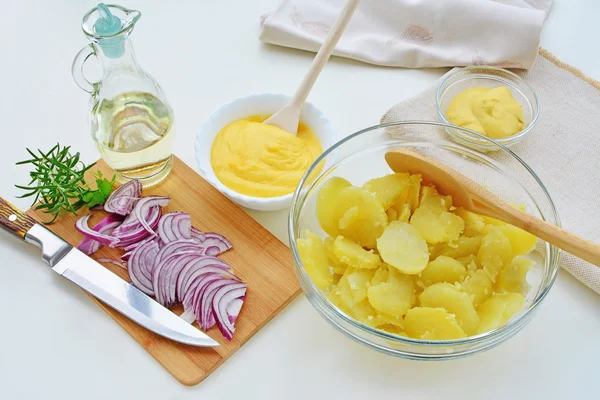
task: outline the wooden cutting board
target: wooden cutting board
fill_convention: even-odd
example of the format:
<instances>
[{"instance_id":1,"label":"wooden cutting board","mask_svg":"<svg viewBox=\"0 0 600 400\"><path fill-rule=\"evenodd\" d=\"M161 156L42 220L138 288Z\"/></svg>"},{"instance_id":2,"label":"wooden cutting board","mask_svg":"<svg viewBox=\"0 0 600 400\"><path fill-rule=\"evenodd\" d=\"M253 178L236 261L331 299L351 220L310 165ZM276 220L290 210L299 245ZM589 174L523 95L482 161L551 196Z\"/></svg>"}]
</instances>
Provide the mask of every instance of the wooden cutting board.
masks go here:
<instances>
[{"instance_id":1,"label":"wooden cutting board","mask_svg":"<svg viewBox=\"0 0 600 400\"><path fill-rule=\"evenodd\" d=\"M175 157L173 171L162 183L143 191L143 195L167 195L171 197L170 204L164 208L164 212L183 211L191 214L193 225L203 231L221 233L233 243L233 249L219 256L231 265L236 275L249 284L246 299L236 323L236 330L232 342L225 340L216 326L210 329L207 334L221 344L217 348L194 347L174 342L159 336L143 328L94 298L96 302L170 373L184 385L195 385L203 380L228 358L270 320L301 291L293 269L290 249L212 186L182 161ZM84 236L74 229L74 224L78 217L69 214L63 216L48 228L76 247ZM104 247L91 258L109 258L118 259L124 251ZM125 269L111 264L102 264L107 268L129 282L129 278ZM111 176L111 169L100 159L92 171L100 170L105 176ZM94 225L108 214L103 211L94 211L89 226ZM39 221L47 220L48 216L30 209L27 213ZM180 315L183 307L175 306L172 310Z\"/></svg>"}]
</instances>

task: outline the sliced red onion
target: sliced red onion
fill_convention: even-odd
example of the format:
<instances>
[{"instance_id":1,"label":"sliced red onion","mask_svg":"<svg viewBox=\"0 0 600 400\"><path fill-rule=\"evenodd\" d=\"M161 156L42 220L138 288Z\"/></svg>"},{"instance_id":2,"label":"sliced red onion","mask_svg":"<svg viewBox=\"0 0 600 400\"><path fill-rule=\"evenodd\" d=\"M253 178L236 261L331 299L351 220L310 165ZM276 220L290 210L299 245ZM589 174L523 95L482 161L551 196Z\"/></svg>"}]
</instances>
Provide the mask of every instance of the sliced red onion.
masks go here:
<instances>
[{"instance_id":1,"label":"sliced red onion","mask_svg":"<svg viewBox=\"0 0 600 400\"><path fill-rule=\"evenodd\" d=\"M133 243L127 246L122 247L123 250L127 252L133 251L136 247L140 246L146 243L146 242L156 240L156 238L154 237L148 237L139 242Z\"/></svg>"},{"instance_id":2,"label":"sliced red onion","mask_svg":"<svg viewBox=\"0 0 600 400\"><path fill-rule=\"evenodd\" d=\"M190 285L196 277L205 273L203 270L210 267L213 267L219 270L223 270L228 272L231 271L230 265L218 258L210 256L202 256L197 258L192 262L188 263L180 272L177 283L177 298L179 301L183 300L184 295L190 290Z\"/></svg>"},{"instance_id":3,"label":"sliced red onion","mask_svg":"<svg viewBox=\"0 0 600 400\"><path fill-rule=\"evenodd\" d=\"M114 259L110 258L98 258L96 261L100 263L110 263L118 266L122 268L127 269L127 265L124 263Z\"/></svg>"},{"instance_id":4,"label":"sliced red onion","mask_svg":"<svg viewBox=\"0 0 600 400\"><path fill-rule=\"evenodd\" d=\"M91 229L101 234L105 234L110 235L112 231L120 225L123 221L123 217L116 215L112 214L102 220ZM88 255L90 255L98 251L101 246L101 243L86 236L77 247L79 250Z\"/></svg>"},{"instance_id":5,"label":"sliced red onion","mask_svg":"<svg viewBox=\"0 0 600 400\"><path fill-rule=\"evenodd\" d=\"M162 260L176 252L180 252L188 250L195 250L201 254L202 254L202 248L195 241L191 240L179 240L174 242L166 243L161 249L161 250L157 256L156 262L157 264L162 262Z\"/></svg>"},{"instance_id":6,"label":"sliced red onion","mask_svg":"<svg viewBox=\"0 0 600 400\"><path fill-rule=\"evenodd\" d=\"M243 296L233 300L227 307L226 311L229 318L229 321L233 324L234 324L240 311L245 299L245 296Z\"/></svg>"},{"instance_id":7,"label":"sliced red onion","mask_svg":"<svg viewBox=\"0 0 600 400\"><path fill-rule=\"evenodd\" d=\"M125 216L130 214L141 195L142 189L141 183L137 180L131 180L113 191L105 203L104 208L107 212L113 213Z\"/></svg>"},{"instance_id":8,"label":"sliced red onion","mask_svg":"<svg viewBox=\"0 0 600 400\"><path fill-rule=\"evenodd\" d=\"M240 281L232 272L224 270L219 266L207 266L196 271L193 278L190 281L188 290L183 295L183 299L179 300L183 303L184 309L194 310L197 302L203 293L204 286L214 280L223 278Z\"/></svg>"},{"instance_id":9,"label":"sliced red onion","mask_svg":"<svg viewBox=\"0 0 600 400\"><path fill-rule=\"evenodd\" d=\"M108 235L102 234L92 229L88 225L88 221L92 214L82 217L76 221L76 229L82 233L86 236L98 242L103 245L112 246L116 245L119 241L119 239Z\"/></svg>"},{"instance_id":10,"label":"sliced red onion","mask_svg":"<svg viewBox=\"0 0 600 400\"><path fill-rule=\"evenodd\" d=\"M188 310L187 310L183 312L179 317L185 321L191 324L195 321L195 317L194 313Z\"/></svg>"},{"instance_id":11,"label":"sliced red onion","mask_svg":"<svg viewBox=\"0 0 600 400\"><path fill-rule=\"evenodd\" d=\"M163 214L159 223L157 232L163 242L167 243L182 239L192 239L192 231L191 218L188 213L178 212Z\"/></svg>"},{"instance_id":12,"label":"sliced red onion","mask_svg":"<svg viewBox=\"0 0 600 400\"><path fill-rule=\"evenodd\" d=\"M171 306L176 300L176 285L179 272L184 267L186 263L193 260L201 255L197 253L183 253L185 254L176 253L162 259L160 263L155 264L152 274L152 281L153 289L157 302L167 307Z\"/></svg>"},{"instance_id":13,"label":"sliced red onion","mask_svg":"<svg viewBox=\"0 0 600 400\"><path fill-rule=\"evenodd\" d=\"M132 214L135 215L138 220L145 229L152 235L156 235L154 230L148 223L145 218L145 216L152 207L160 206L163 207L168 205L170 198L166 196L150 196L142 198L138 201L133 209Z\"/></svg>"},{"instance_id":14,"label":"sliced red onion","mask_svg":"<svg viewBox=\"0 0 600 400\"><path fill-rule=\"evenodd\" d=\"M128 251L130 252L125 253L120 257L122 261L128 261L130 258L133 251Z\"/></svg>"},{"instance_id":15,"label":"sliced red onion","mask_svg":"<svg viewBox=\"0 0 600 400\"><path fill-rule=\"evenodd\" d=\"M223 236L219 234L209 232L204 234L205 237L203 241L200 243L204 249L204 254L214 256L224 253L232 248L232 244Z\"/></svg>"},{"instance_id":16,"label":"sliced red onion","mask_svg":"<svg viewBox=\"0 0 600 400\"><path fill-rule=\"evenodd\" d=\"M203 300L207 291L213 283L222 281L223 277L217 274L206 274L198 280L196 290L191 301L191 307L188 306L189 309L193 309L196 316L196 319L201 327L206 330L213 326L215 323L214 317L212 314L212 310L209 306L205 311L205 306L211 303L205 303Z\"/></svg>"},{"instance_id":17,"label":"sliced red onion","mask_svg":"<svg viewBox=\"0 0 600 400\"><path fill-rule=\"evenodd\" d=\"M192 226L191 230L191 234L193 239L200 243L205 239L205 233Z\"/></svg>"},{"instance_id":18,"label":"sliced red onion","mask_svg":"<svg viewBox=\"0 0 600 400\"><path fill-rule=\"evenodd\" d=\"M133 224L129 223L127 227L123 228L127 222L127 218L120 227L119 227L111 234L115 237L119 239L119 243L115 247L126 247L133 246L137 244L150 236L150 234L142 225L138 220ZM151 212L149 214L147 222L153 230L157 227L161 214L160 207L153 207Z\"/></svg>"},{"instance_id":19,"label":"sliced red onion","mask_svg":"<svg viewBox=\"0 0 600 400\"><path fill-rule=\"evenodd\" d=\"M232 308L231 303L238 299L245 297L248 284L237 282L226 285L220 287L216 290L212 300L212 306L217 325L224 337L228 340L232 339L235 328L234 323L241 309L241 305L239 305L239 310L236 303ZM234 314L230 315L227 310L236 312Z\"/></svg>"},{"instance_id":20,"label":"sliced red onion","mask_svg":"<svg viewBox=\"0 0 600 400\"><path fill-rule=\"evenodd\" d=\"M199 320L197 321L201 322L204 330L207 330L214 325L214 321L215 315L213 315L213 299L218 289L221 287L234 284L241 284L240 282L227 279L221 278L208 284L203 294L199 301L201 308L201 321Z\"/></svg>"},{"instance_id":21,"label":"sliced red onion","mask_svg":"<svg viewBox=\"0 0 600 400\"><path fill-rule=\"evenodd\" d=\"M149 241L133 250L129 259L129 267L128 269L130 277L134 286L146 294L153 296L155 293L153 289L152 281L148 277L148 268L152 268L154 264L155 258L159 251L159 248L157 243L153 241Z\"/></svg>"}]
</instances>

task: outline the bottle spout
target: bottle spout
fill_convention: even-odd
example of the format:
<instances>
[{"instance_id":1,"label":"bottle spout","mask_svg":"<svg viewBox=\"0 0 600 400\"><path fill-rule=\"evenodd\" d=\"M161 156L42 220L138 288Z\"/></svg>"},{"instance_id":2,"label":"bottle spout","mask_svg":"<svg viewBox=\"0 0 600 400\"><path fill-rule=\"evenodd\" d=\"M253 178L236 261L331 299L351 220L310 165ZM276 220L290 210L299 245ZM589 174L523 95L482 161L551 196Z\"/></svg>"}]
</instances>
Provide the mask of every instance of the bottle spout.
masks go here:
<instances>
[{"instance_id":1,"label":"bottle spout","mask_svg":"<svg viewBox=\"0 0 600 400\"><path fill-rule=\"evenodd\" d=\"M96 7L91 10L84 16L83 23L83 28L84 32L91 40L99 45L103 54L107 57L112 59L121 57L124 52L125 41L137 21L141 16L140 12L136 10L130 10L117 5L107 5L103 3L99 3Z\"/></svg>"},{"instance_id":2,"label":"bottle spout","mask_svg":"<svg viewBox=\"0 0 600 400\"><path fill-rule=\"evenodd\" d=\"M111 36L117 34L121 30L122 24L120 19L111 13L108 7L103 3L99 3L97 7L98 12L100 17L96 21L94 25L94 29L97 34L103 36Z\"/></svg>"}]
</instances>

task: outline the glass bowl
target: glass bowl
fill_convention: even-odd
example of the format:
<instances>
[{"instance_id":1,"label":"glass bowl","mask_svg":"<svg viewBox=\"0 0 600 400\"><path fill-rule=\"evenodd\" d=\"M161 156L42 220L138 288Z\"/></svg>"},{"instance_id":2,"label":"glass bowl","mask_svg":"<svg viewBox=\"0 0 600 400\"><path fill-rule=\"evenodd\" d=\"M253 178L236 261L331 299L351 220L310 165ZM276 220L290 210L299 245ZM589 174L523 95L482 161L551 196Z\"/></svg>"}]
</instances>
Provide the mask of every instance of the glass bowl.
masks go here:
<instances>
[{"instance_id":1,"label":"glass bowl","mask_svg":"<svg viewBox=\"0 0 600 400\"><path fill-rule=\"evenodd\" d=\"M538 100L532 88L519 76L507 70L489 66L469 66L452 72L441 82L436 94L436 104L439 120L450 125L450 121L446 117L446 111L451 101L460 93L467 89L474 87L485 87L492 88L506 85L517 102L523 106L524 130L506 138L494 139L500 144L509 147L521 141L534 127L539 115ZM473 135L473 131L466 129L459 130L447 127L446 131L451 138L461 144L485 152L494 151L498 149L494 144L480 138L480 135Z\"/></svg>"},{"instance_id":2,"label":"glass bowl","mask_svg":"<svg viewBox=\"0 0 600 400\"><path fill-rule=\"evenodd\" d=\"M504 146L481 135L478 139L497 152L484 154L449 140L443 133L446 128L463 132L462 128L437 122L408 121L378 125L359 131L340 141L323 153L307 171L295 192L290 210L288 231L298 279L310 303L330 324L350 338L381 352L409 359L432 360L450 359L465 356L489 349L501 343L521 330L532 318L554 282L559 268L560 251L541 239L530 257L536 262L526 277L531 286L522 312L516 315L503 327L483 334L455 340L431 341L407 338L372 328L357 321L334 306L310 279L299 256L296 241L307 229L323 238L327 236L321 228L316 216L316 203L318 191L325 181L334 176L343 177L355 185L361 185L370 179L392 173L384 158L385 153L395 147L408 148L433 158L461 172L506 200L525 205L527 212L559 226L559 219L552 201L546 189L537 176L526 163ZM317 164L323 162L328 166L318 176L310 175Z\"/></svg>"}]
</instances>

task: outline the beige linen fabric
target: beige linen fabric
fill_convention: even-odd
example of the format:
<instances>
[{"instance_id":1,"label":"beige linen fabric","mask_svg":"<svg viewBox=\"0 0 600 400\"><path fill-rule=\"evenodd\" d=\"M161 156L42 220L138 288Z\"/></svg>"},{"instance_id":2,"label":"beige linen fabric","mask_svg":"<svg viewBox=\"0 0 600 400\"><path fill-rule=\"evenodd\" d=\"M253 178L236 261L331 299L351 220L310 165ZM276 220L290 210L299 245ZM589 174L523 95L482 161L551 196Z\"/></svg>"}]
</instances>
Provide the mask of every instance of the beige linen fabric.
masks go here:
<instances>
[{"instance_id":1,"label":"beige linen fabric","mask_svg":"<svg viewBox=\"0 0 600 400\"><path fill-rule=\"evenodd\" d=\"M373 64L412 68L475 65L485 64L503 67L529 69L534 63L537 55L542 25L552 5L552 0L362 0L333 54ZM262 27L259 39L268 43L311 51L316 51L326 36L346 0L283 0L273 12L261 18Z\"/></svg>"},{"instance_id":2,"label":"beige linen fabric","mask_svg":"<svg viewBox=\"0 0 600 400\"><path fill-rule=\"evenodd\" d=\"M577 70L559 61L545 50L541 50L537 62L529 72L517 71L532 87L538 96L540 116L532 132L511 149L533 168L547 188L554 202L564 229L600 244L600 82L587 77ZM435 92L439 82L415 97L395 105L382 117L382 123L402 120L438 120L435 102ZM600 294L600 268L567 253L563 252L561 266L594 291ZM491 158L502 157L498 154L490 153Z\"/></svg>"}]
</instances>

